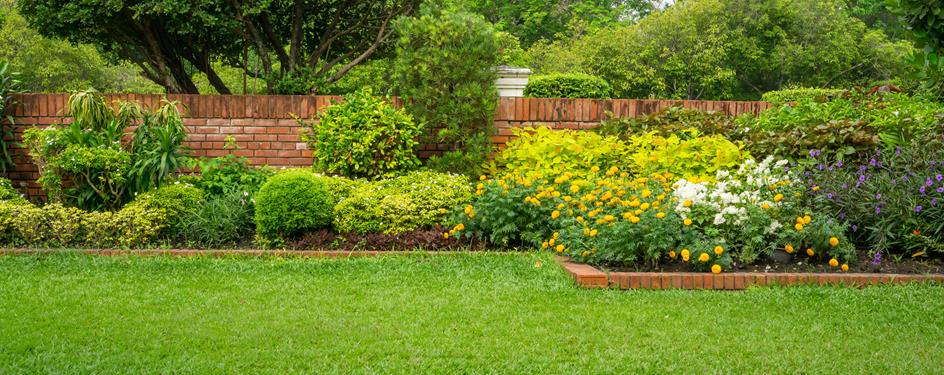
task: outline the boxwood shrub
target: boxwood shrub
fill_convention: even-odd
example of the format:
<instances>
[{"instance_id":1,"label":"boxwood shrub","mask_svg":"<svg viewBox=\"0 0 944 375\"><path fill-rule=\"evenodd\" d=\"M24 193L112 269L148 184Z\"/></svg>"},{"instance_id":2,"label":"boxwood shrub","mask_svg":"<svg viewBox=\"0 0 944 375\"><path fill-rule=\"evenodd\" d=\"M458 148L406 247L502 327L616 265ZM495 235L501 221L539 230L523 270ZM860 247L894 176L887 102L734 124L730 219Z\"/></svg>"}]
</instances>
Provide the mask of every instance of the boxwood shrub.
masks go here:
<instances>
[{"instance_id":1,"label":"boxwood shrub","mask_svg":"<svg viewBox=\"0 0 944 375\"><path fill-rule=\"evenodd\" d=\"M586 74L574 73L557 73L555 74L543 75L530 77L529 81L524 91L525 97L540 98L593 98L598 99L609 98L611 95L611 87L604 79Z\"/></svg>"},{"instance_id":2,"label":"boxwood shrub","mask_svg":"<svg viewBox=\"0 0 944 375\"><path fill-rule=\"evenodd\" d=\"M255 221L257 228L257 234L263 246L267 246L266 241L276 241L273 245L287 237L295 236L304 232L329 226L332 220L332 211L335 201L331 194L326 178L305 170L298 169L283 172L275 175L267 180L254 197L256 202Z\"/></svg>"},{"instance_id":3,"label":"boxwood shrub","mask_svg":"<svg viewBox=\"0 0 944 375\"><path fill-rule=\"evenodd\" d=\"M340 201L335 208L335 230L344 233L372 233L381 232L391 234L399 233L440 224L450 210L469 201L472 196L472 189L467 176L423 171L416 171L400 177L372 182L355 189L350 196Z\"/></svg>"}]
</instances>

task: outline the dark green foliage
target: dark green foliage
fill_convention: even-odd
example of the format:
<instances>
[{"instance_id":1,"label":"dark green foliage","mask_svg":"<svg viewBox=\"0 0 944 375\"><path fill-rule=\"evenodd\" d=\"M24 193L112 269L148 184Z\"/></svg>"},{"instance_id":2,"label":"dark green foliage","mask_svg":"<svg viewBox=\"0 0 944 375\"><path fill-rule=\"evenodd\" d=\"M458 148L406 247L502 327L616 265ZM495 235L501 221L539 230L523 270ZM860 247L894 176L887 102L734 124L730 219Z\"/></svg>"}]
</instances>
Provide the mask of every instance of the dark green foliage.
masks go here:
<instances>
[{"instance_id":1,"label":"dark green foliage","mask_svg":"<svg viewBox=\"0 0 944 375\"><path fill-rule=\"evenodd\" d=\"M721 112L695 110L676 106L667 108L652 114L640 117L611 117L605 120L594 130L605 136L617 136L621 139L626 140L635 135L641 135L655 130L660 136L668 136L672 134L684 134L683 130L693 128L697 129L699 134L706 135L730 135L735 129L733 119Z\"/></svg>"},{"instance_id":2,"label":"dark green foliage","mask_svg":"<svg viewBox=\"0 0 944 375\"><path fill-rule=\"evenodd\" d=\"M611 95L611 89L609 84L601 78L585 74L575 73L569 74L558 73L554 74L535 76L531 76L524 92L525 97L542 98L593 98L598 99L609 98Z\"/></svg>"},{"instance_id":3,"label":"dark green foliage","mask_svg":"<svg viewBox=\"0 0 944 375\"><path fill-rule=\"evenodd\" d=\"M452 145L455 150L464 150L472 137L481 134L490 135L493 131L494 110L497 104L497 90L493 82L498 78L494 69L499 57L498 38L492 26L478 15L426 8L419 17L402 19L395 25L399 36L396 45L397 57L395 65L395 73L400 96L412 98L406 105L411 114L428 128L437 131L441 141Z\"/></svg>"},{"instance_id":4,"label":"dark green foliage","mask_svg":"<svg viewBox=\"0 0 944 375\"><path fill-rule=\"evenodd\" d=\"M320 116L319 121L298 121L311 131L303 137L313 151L315 169L330 174L337 174L357 178L375 178L387 176L414 169L420 164L413 150L417 144L416 138L422 133L422 125L417 124L405 110L396 108L389 102L389 98L374 97L368 88L345 96L343 101L329 106Z\"/></svg>"},{"instance_id":5,"label":"dark green foliage","mask_svg":"<svg viewBox=\"0 0 944 375\"><path fill-rule=\"evenodd\" d=\"M911 62L917 69L916 77L925 89L940 97L944 94L944 0L887 0L890 9L897 13L902 21L907 25L911 35L920 51L916 51L912 57Z\"/></svg>"},{"instance_id":6,"label":"dark green foliage","mask_svg":"<svg viewBox=\"0 0 944 375\"><path fill-rule=\"evenodd\" d=\"M5 61L0 61L0 172L5 172L8 168L13 166L13 162L8 149L7 139L12 136L12 126L14 122L11 112L17 103L10 95L15 94L19 92L21 83L18 79L17 74L10 69L9 64Z\"/></svg>"},{"instance_id":7,"label":"dark green foliage","mask_svg":"<svg viewBox=\"0 0 944 375\"><path fill-rule=\"evenodd\" d=\"M452 173L461 174L472 178L476 178L482 174L488 160L494 149L494 146L487 134L481 133L473 136L467 141L464 150L447 151L440 155L431 156L426 162L426 167L431 170L443 173Z\"/></svg>"},{"instance_id":8,"label":"dark green foliage","mask_svg":"<svg viewBox=\"0 0 944 375\"><path fill-rule=\"evenodd\" d=\"M328 189L328 185L323 178L309 171L298 170L276 174L266 182L256 194L254 198L256 202L255 220L258 237L264 242L271 241L268 245L277 245L282 239L301 234L307 231L326 227L331 224L335 202Z\"/></svg>"},{"instance_id":9,"label":"dark green foliage","mask_svg":"<svg viewBox=\"0 0 944 375\"><path fill-rule=\"evenodd\" d=\"M270 167L255 167L249 166L246 157L238 157L230 153L221 157L200 159L194 160L191 167L199 171L199 177L194 180L195 184L209 195L217 197L235 193L253 195L274 172Z\"/></svg>"},{"instance_id":10,"label":"dark green foliage","mask_svg":"<svg viewBox=\"0 0 944 375\"><path fill-rule=\"evenodd\" d=\"M172 229L175 238L180 240L184 245L211 248L234 245L250 236L253 231L253 206L249 196L242 192L236 191L230 191L224 194L210 197L193 210L181 215L176 224Z\"/></svg>"}]
</instances>

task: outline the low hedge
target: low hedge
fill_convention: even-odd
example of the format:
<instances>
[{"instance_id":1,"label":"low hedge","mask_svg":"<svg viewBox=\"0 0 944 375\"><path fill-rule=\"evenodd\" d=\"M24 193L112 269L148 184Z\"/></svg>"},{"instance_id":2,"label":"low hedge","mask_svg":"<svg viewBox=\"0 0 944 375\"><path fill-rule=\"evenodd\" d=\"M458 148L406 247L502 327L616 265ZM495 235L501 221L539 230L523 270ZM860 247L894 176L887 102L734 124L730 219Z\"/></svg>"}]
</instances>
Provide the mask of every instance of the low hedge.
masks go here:
<instances>
[{"instance_id":1,"label":"low hedge","mask_svg":"<svg viewBox=\"0 0 944 375\"><path fill-rule=\"evenodd\" d=\"M332 218L332 209L336 201L331 195L326 178L317 175L309 171L297 169L280 173L268 179L256 195L255 221L257 228L257 235L261 241L263 246L268 246L267 241L280 241L307 231L322 228L330 225Z\"/></svg>"},{"instance_id":2,"label":"low hedge","mask_svg":"<svg viewBox=\"0 0 944 375\"><path fill-rule=\"evenodd\" d=\"M612 90L608 82L601 78L585 74L575 73L568 73L566 74L558 73L548 75L532 76L524 90L524 96L534 98L584 98L605 99L611 96Z\"/></svg>"}]
</instances>

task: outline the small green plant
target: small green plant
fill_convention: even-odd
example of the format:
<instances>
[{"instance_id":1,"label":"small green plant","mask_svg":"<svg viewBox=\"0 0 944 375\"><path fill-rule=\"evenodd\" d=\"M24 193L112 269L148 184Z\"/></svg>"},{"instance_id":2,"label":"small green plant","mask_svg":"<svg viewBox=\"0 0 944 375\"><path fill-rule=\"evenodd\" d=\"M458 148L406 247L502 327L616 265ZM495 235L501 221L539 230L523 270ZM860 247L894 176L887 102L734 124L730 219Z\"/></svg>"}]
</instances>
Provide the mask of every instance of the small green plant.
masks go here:
<instances>
[{"instance_id":1,"label":"small green plant","mask_svg":"<svg viewBox=\"0 0 944 375\"><path fill-rule=\"evenodd\" d=\"M615 136L625 141L633 136L655 131L662 136L668 136L675 133L679 133L687 129L697 129L701 135L731 135L735 130L734 119L719 111L705 111L677 106L672 106L648 115L637 117L616 117L611 115L598 126L593 129L598 133L607 136Z\"/></svg>"},{"instance_id":2,"label":"small green plant","mask_svg":"<svg viewBox=\"0 0 944 375\"><path fill-rule=\"evenodd\" d=\"M303 137L313 151L315 162L315 169L326 173L358 178L379 178L415 169L420 163L413 150L417 144L416 138L422 133L422 126L416 123L405 110L396 108L390 103L388 98L374 97L368 88L345 96L343 102L332 104L322 113L318 122L298 121L311 131Z\"/></svg>"},{"instance_id":3,"label":"small green plant","mask_svg":"<svg viewBox=\"0 0 944 375\"><path fill-rule=\"evenodd\" d=\"M274 175L266 182L255 195L255 220L258 236L262 245L278 245L284 239L301 234L307 231L326 227L331 224L335 200L331 195L325 178L304 170L295 170Z\"/></svg>"},{"instance_id":4,"label":"small green plant","mask_svg":"<svg viewBox=\"0 0 944 375\"><path fill-rule=\"evenodd\" d=\"M18 79L18 75L10 69L8 61L0 61L0 172L6 172L7 168L13 167L13 161L8 148L7 139L12 137L13 133L12 128L14 124L14 118L10 112L18 103L10 96L19 92L21 83Z\"/></svg>"},{"instance_id":5,"label":"small green plant","mask_svg":"<svg viewBox=\"0 0 944 375\"><path fill-rule=\"evenodd\" d=\"M472 189L466 176L422 171L416 171L400 177L372 182L355 189L350 196L340 201L335 208L335 230L344 233L383 233L394 234L441 224L447 212L457 206L468 202L471 197Z\"/></svg>"},{"instance_id":6,"label":"small green plant","mask_svg":"<svg viewBox=\"0 0 944 375\"><path fill-rule=\"evenodd\" d=\"M0 201L4 201L23 200L21 193L14 188L10 180L5 178L0 177Z\"/></svg>"},{"instance_id":7,"label":"small green plant","mask_svg":"<svg viewBox=\"0 0 944 375\"><path fill-rule=\"evenodd\" d=\"M211 248L234 245L250 236L253 231L253 206L250 199L244 192L236 191L231 191L224 194L210 197L193 210L183 214L172 229L174 236L188 246Z\"/></svg>"},{"instance_id":8,"label":"small green plant","mask_svg":"<svg viewBox=\"0 0 944 375\"><path fill-rule=\"evenodd\" d=\"M530 77L527 85L524 90L525 97L540 98L589 98L600 99L609 98L612 94L611 88L609 84L601 78L585 74L575 73L555 73L557 74L541 75Z\"/></svg>"},{"instance_id":9,"label":"small green plant","mask_svg":"<svg viewBox=\"0 0 944 375\"><path fill-rule=\"evenodd\" d=\"M199 172L199 177L194 180L195 184L209 195L216 197L224 196L235 192L250 195L254 194L270 176L274 174L273 170L267 166L255 167L249 165L246 157L238 157L232 154L228 154L224 156L212 158L191 159L190 167Z\"/></svg>"},{"instance_id":10,"label":"small green plant","mask_svg":"<svg viewBox=\"0 0 944 375\"><path fill-rule=\"evenodd\" d=\"M839 97L844 94L846 90L840 89L810 88L796 87L798 88L792 88L766 92L762 96L761 100L769 102L776 106L800 101L813 100L819 102L824 102Z\"/></svg>"}]
</instances>

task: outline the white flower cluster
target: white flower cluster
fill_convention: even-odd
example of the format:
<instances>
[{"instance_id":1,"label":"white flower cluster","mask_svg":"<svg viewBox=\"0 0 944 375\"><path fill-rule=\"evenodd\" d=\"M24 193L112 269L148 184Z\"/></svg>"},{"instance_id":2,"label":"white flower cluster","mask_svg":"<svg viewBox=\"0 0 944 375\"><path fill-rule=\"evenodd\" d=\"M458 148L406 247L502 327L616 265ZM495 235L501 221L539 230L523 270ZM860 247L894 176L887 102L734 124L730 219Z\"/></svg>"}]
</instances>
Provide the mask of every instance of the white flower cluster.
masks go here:
<instances>
[{"instance_id":1,"label":"white flower cluster","mask_svg":"<svg viewBox=\"0 0 944 375\"><path fill-rule=\"evenodd\" d=\"M716 182L712 183L704 182L696 183L683 179L675 182L673 194L678 202L676 210L683 217L688 217L694 207L707 207L713 214L713 225L731 224L736 226L742 224L747 214L746 208L750 205L763 206L773 206L777 204L768 199L772 186L789 178L785 170L786 160L774 161L773 157L768 157L759 163L752 159L746 160L733 174L725 170L719 170L715 175ZM770 224L767 232L772 232L783 225L775 221Z\"/></svg>"}]
</instances>

